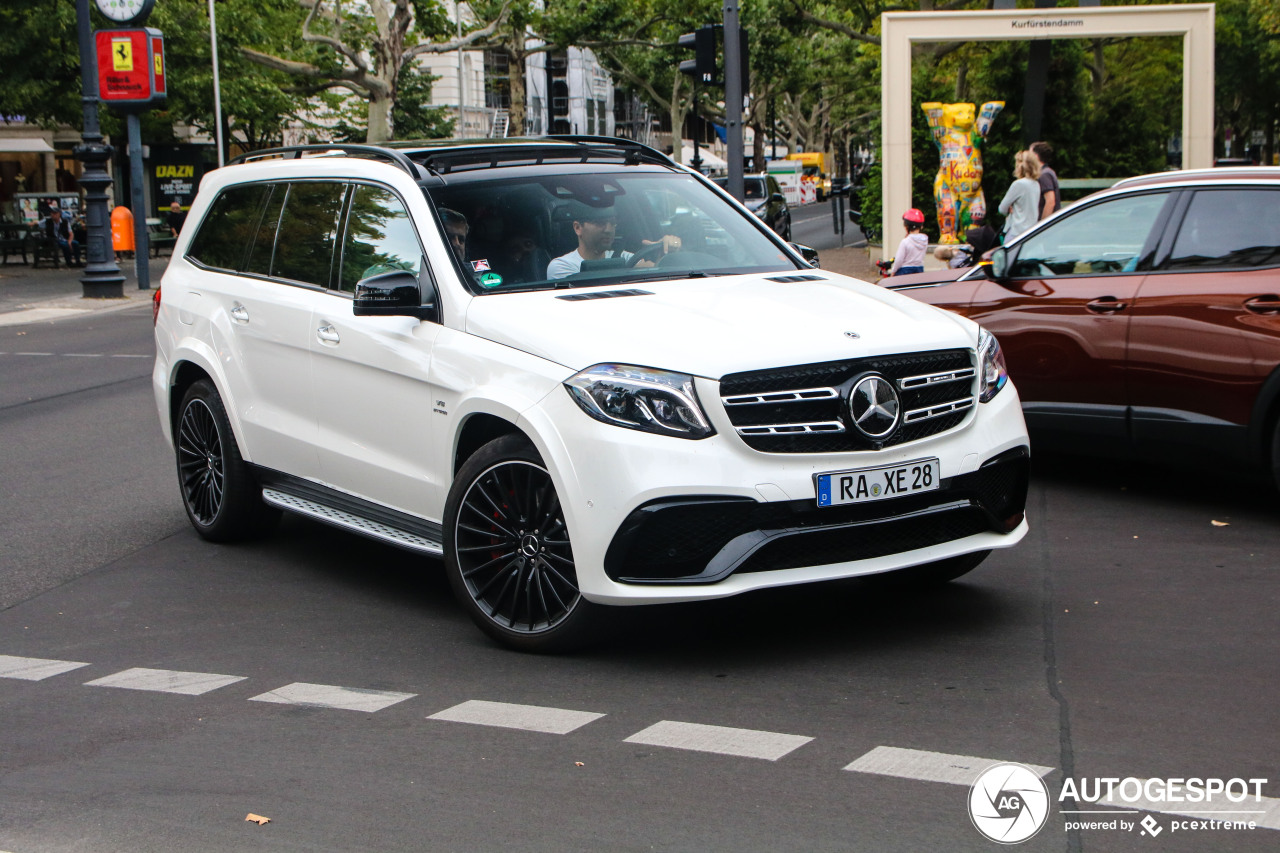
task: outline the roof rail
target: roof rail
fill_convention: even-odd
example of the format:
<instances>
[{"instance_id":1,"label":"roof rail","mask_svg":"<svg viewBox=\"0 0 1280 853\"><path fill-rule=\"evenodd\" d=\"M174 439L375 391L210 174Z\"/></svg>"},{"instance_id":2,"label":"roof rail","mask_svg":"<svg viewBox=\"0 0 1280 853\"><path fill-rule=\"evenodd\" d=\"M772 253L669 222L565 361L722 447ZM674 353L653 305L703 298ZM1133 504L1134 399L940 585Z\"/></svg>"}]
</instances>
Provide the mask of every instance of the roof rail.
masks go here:
<instances>
[{"instance_id":1,"label":"roof rail","mask_svg":"<svg viewBox=\"0 0 1280 853\"><path fill-rule=\"evenodd\" d=\"M647 162L664 166L675 165L668 157L649 147L626 140L607 137L579 136L545 136L537 137L472 140L459 141L456 146L425 147L417 150L406 150L407 156L434 174L443 175L452 172L499 167L509 162L520 161L538 163L572 161L584 163L605 160L621 160L628 164Z\"/></svg>"},{"instance_id":2,"label":"roof rail","mask_svg":"<svg viewBox=\"0 0 1280 853\"><path fill-rule=\"evenodd\" d=\"M288 146L256 151L241 155L230 161L229 165L244 163L270 158L291 159L300 159L306 154L320 155L338 152L350 156L384 160L403 169L416 180L427 177L422 168L399 151L375 145L363 144L346 144L337 143Z\"/></svg>"},{"instance_id":3,"label":"roof rail","mask_svg":"<svg viewBox=\"0 0 1280 853\"><path fill-rule=\"evenodd\" d=\"M624 149L632 149L649 157L655 157L674 164L670 157L654 148L635 141L623 138L605 136L552 134L544 137L553 140L583 144L607 144Z\"/></svg>"}]
</instances>

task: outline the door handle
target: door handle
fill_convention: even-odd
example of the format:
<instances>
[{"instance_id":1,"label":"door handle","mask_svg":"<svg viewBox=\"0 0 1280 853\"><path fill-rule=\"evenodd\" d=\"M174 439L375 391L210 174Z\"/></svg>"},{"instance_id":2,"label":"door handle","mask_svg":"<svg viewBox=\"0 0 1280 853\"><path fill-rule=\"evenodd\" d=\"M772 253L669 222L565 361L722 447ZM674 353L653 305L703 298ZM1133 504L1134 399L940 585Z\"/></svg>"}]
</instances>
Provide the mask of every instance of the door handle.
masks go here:
<instances>
[{"instance_id":1,"label":"door handle","mask_svg":"<svg viewBox=\"0 0 1280 853\"><path fill-rule=\"evenodd\" d=\"M248 323L250 318L247 309L241 304L235 301L230 311L231 316L237 323Z\"/></svg>"},{"instance_id":2,"label":"door handle","mask_svg":"<svg viewBox=\"0 0 1280 853\"><path fill-rule=\"evenodd\" d=\"M1116 300L1113 296L1104 296L1086 303L1086 309L1093 313L1105 314L1116 313L1124 310L1128 307L1126 302Z\"/></svg>"},{"instance_id":3,"label":"door handle","mask_svg":"<svg viewBox=\"0 0 1280 853\"><path fill-rule=\"evenodd\" d=\"M1280 296L1273 294L1266 294L1246 300L1244 304L1245 309L1255 314L1268 315L1272 315L1280 313Z\"/></svg>"},{"instance_id":4,"label":"door handle","mask_svg":"<svg viewBox=\"0 0 1280 853\"><path fill-rule=\"evenodd\" d=\"M317 336L319 340L325 343L329 343L336 344L340 342L340 336L335 327L330 324L321 325L317 330Z\"/></svg>"}]
</instances>

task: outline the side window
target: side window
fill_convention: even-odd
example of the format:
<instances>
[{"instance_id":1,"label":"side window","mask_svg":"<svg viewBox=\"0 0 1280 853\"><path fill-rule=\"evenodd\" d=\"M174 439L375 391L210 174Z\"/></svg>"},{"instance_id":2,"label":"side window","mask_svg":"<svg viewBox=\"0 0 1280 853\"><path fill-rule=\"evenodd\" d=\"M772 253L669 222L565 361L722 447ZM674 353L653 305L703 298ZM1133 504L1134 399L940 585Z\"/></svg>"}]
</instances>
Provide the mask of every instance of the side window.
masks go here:
<instances>
[{"instance_id":1,"label":"side window","mask_svg":"<svg viewBox=\"0 0 1280 853\"><path fill-rule=\"evenodd\" d=\"M265 276L270 276L271 262L280 215L287 192L287 184L277 184L272 186L271 193L267 200L256 232L252 235L247 259L241 269L245 272Z\"/></svg>"},{"instance_id":2,"label":"side window","mask_svg":"<svg viewBox=\"0 0 1280 853\"><path fill-rule=\"evenodd\" d=\"M188 249L188 257L204 266L231 271L241 271L246 255L246 248L252 242L260 221L264 202L271 190L271 184L251 184L231 187L222 191L210 207Z\"/></svg>"},{"instance_id":3,"label":"side window","mask_svg":"<svg viewBox=\"0 0 1280 853\"><path fill-rule=\"evenodd\" d=\"M1148 193L1109 200L1068 215L1023 241L1011 270L1011 276L1042 278L1062 275L1130 272L1136 268L1143 248L1162 207L1169 197L1167 193Z\"/></svg>"},{"instance_id":4,"label":"side window","mask_svg":"<svg viewBox=\"0 0 1280 853\"><path fill-rule=\"evenodd\" d=\"M381 273L402 270L417 274L421 273L422 251L413 223L400 199L390 191L379 187L360 185L353 191L342 254L340 288L344 291L353 292L359 280Z\"/></svg>"},{"instance_id":5,"label":"side window","mask_svg":"<svg viewBox=\"0 0 1280 853\"><path fill-rule=\"evenodd\" d=\"M1280 190L1262 189L1215 189L1196 192L1189 205L1168 260L1162 269L1247 268L1280 264Z\"/></svg>"},{"instance_id":6,"label":"side window","mask_svg":"<svg viewBox=\"0 0 1280 853\"><path fill-rule=\"evenodd\" d=\"M346 184L338 182L297 182L289 184L275 243L274 259L271 264L271 276L323 287L329 286L340 213L345 196Z\"/></svg>"}]
</instances>

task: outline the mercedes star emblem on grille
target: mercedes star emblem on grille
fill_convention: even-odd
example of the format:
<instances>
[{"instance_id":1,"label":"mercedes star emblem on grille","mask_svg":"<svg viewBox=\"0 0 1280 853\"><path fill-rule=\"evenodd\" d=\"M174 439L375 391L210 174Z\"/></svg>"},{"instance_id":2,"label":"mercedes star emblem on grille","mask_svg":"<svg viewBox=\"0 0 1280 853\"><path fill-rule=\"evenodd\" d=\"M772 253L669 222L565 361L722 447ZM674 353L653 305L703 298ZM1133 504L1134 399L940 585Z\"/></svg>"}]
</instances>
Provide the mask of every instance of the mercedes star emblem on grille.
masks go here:
<instances>
[{"instance_id":1,"label":"mercedes star emblem on grille","mask_svg":"<svg viewBox=\"0 0 1280 853\"><path fill-rule=\"evenodd\" d=\"M891 383L882 376L872 374L861 378L850 391L849 398L850 411L856 428L869 438L876 440L887 438L898 425L901 407L898 396Z\"/></svg>"}]
</instances>

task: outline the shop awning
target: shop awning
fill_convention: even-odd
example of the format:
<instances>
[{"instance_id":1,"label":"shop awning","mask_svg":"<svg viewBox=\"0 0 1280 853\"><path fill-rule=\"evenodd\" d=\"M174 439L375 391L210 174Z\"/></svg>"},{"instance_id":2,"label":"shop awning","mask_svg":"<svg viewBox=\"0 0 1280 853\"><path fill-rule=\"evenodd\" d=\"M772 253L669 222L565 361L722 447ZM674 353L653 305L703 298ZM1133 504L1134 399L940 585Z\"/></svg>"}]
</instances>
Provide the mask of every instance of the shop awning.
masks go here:
<instances>
[{"instance_id":1,"label":"shop awning","mask_svg":"<svg viewBox=\"0 0 1280 853\"><path fill-rule=\"evenodd\" d=\"M53 153L54 150L47 141L41 138L32 138L0 137L0 153Z\"/></svg>"},{"instance_id":2,"label":"shop awning","mask_svg":"<svg viewBox=\"0 0 1280 853\"><path fill-rule=\"evenodd\" d=\"M704 144L699 150L699 154L703 169L714 171L727 170L728 162L710 151ZM681 162L686 165L691 165L694 152L691 140L682 140Z\"/></svg>"}]
</instances>

